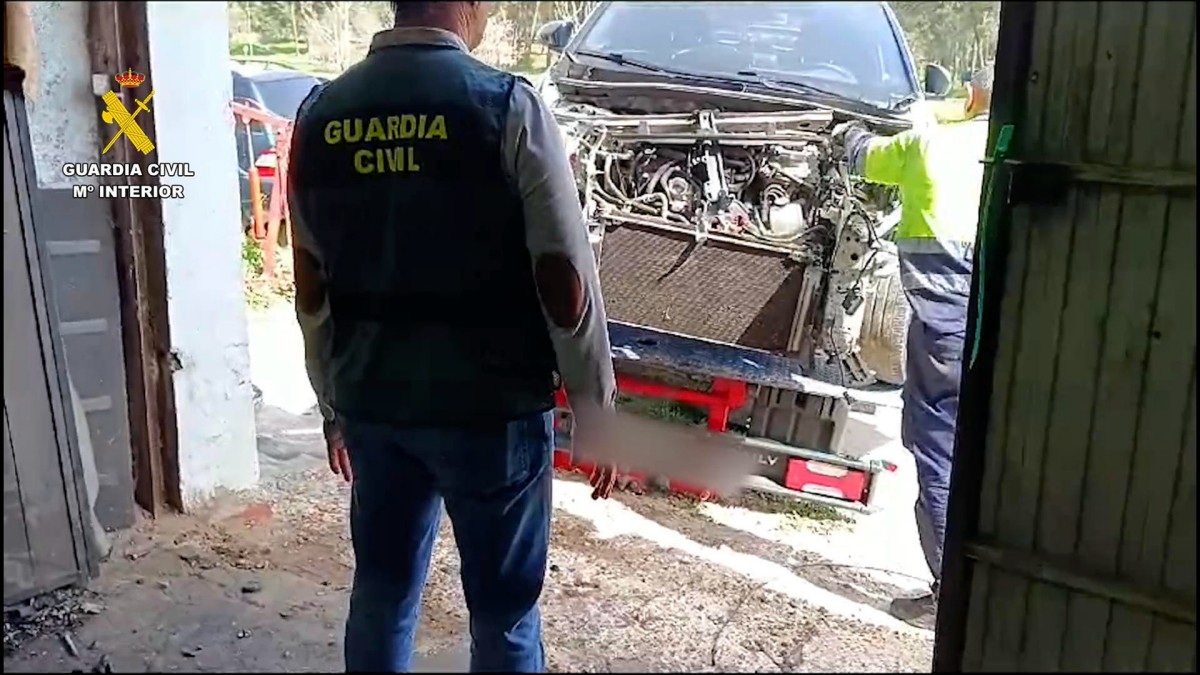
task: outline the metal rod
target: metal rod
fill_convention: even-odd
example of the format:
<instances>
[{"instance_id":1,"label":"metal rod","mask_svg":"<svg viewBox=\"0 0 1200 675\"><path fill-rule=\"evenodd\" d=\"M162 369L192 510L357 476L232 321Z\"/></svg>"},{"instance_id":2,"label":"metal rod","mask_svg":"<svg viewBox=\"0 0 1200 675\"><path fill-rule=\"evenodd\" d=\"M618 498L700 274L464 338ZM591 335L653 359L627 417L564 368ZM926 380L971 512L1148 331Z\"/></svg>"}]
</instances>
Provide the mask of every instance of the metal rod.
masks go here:
<instances>
[{"instance_id":1,"label":"metal rod","mask_svg":"<svg viewBox=\"0 0 1200 675\"><path fill-rule=\"evenodd\" d=\"M1012 167L1018 171L1026 169L1033 170L1040 168L1057 169L1068 172L1071 182L1145 187L1170 190L1175 189L1196 189L1196 173L1192 171L1117 166L1113 165L1035 160L1005 159L1000 163ZM982 160L986 164L995 164L994 160Z\"/></svg>"}]
</instances>

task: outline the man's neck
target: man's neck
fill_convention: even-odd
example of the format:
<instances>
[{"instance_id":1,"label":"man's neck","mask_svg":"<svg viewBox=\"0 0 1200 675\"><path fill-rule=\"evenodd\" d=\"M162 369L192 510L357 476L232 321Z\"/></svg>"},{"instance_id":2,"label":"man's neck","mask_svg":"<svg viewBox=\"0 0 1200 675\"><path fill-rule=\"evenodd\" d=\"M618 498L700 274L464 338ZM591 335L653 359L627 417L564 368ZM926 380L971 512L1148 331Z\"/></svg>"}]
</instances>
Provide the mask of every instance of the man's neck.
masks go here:
<instances>
[{"instance_id":1,"label":"man's neck","mask_svg":"<svg viewBox=\"0 0 1200 675\"><path fill-rule=\"evenodd\" d=\"M457 21L453 21L445 18L436 17L424 18L418 23L413 23L395 24L394 29L436 29L452 33L459 37L465 44L467 41L466 32Z\"/></svg>"}]
</instances>

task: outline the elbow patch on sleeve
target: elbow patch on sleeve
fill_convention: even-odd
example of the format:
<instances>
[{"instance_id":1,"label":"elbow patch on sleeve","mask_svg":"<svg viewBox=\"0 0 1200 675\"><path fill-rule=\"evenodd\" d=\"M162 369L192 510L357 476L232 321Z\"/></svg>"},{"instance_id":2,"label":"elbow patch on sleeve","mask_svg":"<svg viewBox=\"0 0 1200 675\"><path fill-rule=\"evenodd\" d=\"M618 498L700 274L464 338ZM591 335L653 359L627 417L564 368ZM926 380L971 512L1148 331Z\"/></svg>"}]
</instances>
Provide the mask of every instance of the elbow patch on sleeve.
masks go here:
<instances>
[{"instance_id":1,"label":"elbow patch on sleeve","mask_svg":"<svg viewBox=\"0 0 1200 675\"><path fill-rule=\"evenodd\" d=\"M558 327L569 330L574 329L582 320L585 304L583 281L573 264L565 254L557 253L550 253L539 256L535 262L534 278L537 289L543 305L552 322Z\"/></svg>"}]
</instances>

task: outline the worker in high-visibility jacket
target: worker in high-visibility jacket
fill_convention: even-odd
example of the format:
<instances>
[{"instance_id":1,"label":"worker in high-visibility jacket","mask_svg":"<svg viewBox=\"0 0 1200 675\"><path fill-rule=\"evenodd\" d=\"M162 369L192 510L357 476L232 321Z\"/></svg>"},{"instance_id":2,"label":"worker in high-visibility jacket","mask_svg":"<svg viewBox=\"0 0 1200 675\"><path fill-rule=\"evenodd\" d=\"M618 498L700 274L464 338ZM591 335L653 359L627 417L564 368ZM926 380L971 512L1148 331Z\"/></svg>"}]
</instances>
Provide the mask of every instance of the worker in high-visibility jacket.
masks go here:
<instances>
[{"instance_id":1,"label":"worker in high-visibility jacket","mask_svg":"<svg viewBox=\"0 0 1200 675\"><path fill-rule=\"evenodd\" d=\"M991 97L992 77L990 68L977 72L970 81L964 121L887 136L876 136L858 121L840 125L834 132L835 142L842 148L851 173L871 182L896 186L900 193L901 219L894 236L900 258L901 283L913 312L907 339L906 377L903 389L902 442L915 456L919 490L915 511L921 545L934 580L930 592L894 600L890 608L895 616L920 624L932 624L935 615L956 422L974 250L988 128L987 115Z\"/></svg>"}]
</instances>

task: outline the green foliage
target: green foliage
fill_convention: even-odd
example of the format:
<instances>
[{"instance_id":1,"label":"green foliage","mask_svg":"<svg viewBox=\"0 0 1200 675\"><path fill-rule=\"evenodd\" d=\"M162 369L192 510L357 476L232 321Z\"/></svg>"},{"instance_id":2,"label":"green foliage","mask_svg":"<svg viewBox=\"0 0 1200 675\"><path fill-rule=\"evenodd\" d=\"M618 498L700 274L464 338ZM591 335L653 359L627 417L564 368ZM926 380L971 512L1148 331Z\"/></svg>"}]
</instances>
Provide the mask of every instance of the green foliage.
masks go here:
<instances>
[{"instance_id":1,"label":"green foliage","mask_svg":"<svg viewBox=\"0 0 1200 675\"><path fill-rule=\"evenodd\" d=\"M249 233L245 233L243 238L242 249L242 259L247 273L253 276L258 276L262 274L264 267L264 255L260 245Z\"/></svg>"},{"instance_id":2,"label":"green foliage","mask_svg":"<svg viewBox=\"0 0 1200 675\"><path fill-rule=\"evenodd\" d=\"M319 74L340 72L363 56L372 34L391 26L391 3L353 1L341 2L237 1L228 3L231 55L241 57L290 55L303 58L295 62L298 69Z\"/></svg>"},{"instance_id":3,"label":"green foliage","mask_svg":"<svg viewBox=\"0 0 1200 675\"><path fill-rule=\"evenodd\" d=\"M249 307L256 309L262 309L282 300L287 300L294 296L294 275L292 269L292 257L287 248L277 248L275 252L276 263L274 273L271 277L265 276L265 254L260 244L247 233L244 237L242 247L243 269L243 280L246 302Z\"/></svg>"},{"instance_id":4,"label":"green foliage","mask_svg":"<svg viewBox=\"0 0 1200 675\"><path fill-rule=\"evenodd\" d=\"M948 69L956 83L963 72L976 69L993 60L995 51L1001 2L942 1L908 1L890 3L905 33L918 64L937 63Z\"/></svg>"}]
</instances>

